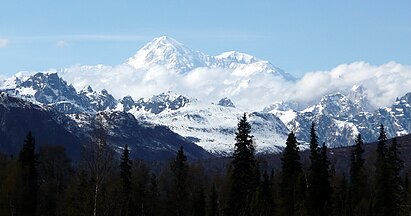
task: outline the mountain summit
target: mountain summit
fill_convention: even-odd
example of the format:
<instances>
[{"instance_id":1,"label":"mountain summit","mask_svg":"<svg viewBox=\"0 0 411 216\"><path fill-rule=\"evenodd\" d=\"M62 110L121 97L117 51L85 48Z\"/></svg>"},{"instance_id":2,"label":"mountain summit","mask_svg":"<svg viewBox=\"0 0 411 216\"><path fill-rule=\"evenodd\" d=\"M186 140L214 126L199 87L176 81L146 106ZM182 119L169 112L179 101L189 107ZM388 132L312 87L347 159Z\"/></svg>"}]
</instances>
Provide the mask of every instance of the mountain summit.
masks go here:
<instances>
[{"instance_id":1,"label":"mountain summit","mask_svg":"<svg viewBox=\"0 0 411 216\"><path fill-rule=\"evenodd\" d=\"M178 73L185 74L197 68L202 68L202 67L214 69L229 70L233 72L234 74L242 76L249 76L261 73L269 73L283 78L288 81L292 81L296 80L293 76L276 67L267 61L261 60L251 55L235 51L225 52L217 56L213 56L197 51L192 50L176 40L167 36L162 36L152 40L142 48L133 56L126 60L126 63L137 69L144 69L146 70L156 66L163 66L168 70L172 70Z\"/></svg>"},{"instance_id":2,"label":"mountain summit","mask_svg":"<svg viewBox=\"0 0 411 216\"><path fill-rule=\"evenodd\" d=\"M203 57L205 54L191 50L181 43L172 38L166 36L162 36L154 39L142 48L132 57L127 60L127 63L137 69L142 68L149 68L156 65L164 65L168 69L175 70L182 73L189 71L197 67L202 67L206 66L204 62Z\"/></svg>"}]
</instances>

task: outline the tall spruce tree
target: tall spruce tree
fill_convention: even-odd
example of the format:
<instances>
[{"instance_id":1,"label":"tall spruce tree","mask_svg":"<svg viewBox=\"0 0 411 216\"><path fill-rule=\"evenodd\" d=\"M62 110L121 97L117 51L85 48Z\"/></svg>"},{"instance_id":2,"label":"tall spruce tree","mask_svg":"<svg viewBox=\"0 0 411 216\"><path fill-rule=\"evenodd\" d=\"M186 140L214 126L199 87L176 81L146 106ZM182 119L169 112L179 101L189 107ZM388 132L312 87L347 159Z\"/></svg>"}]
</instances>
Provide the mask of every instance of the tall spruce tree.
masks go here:
<instances>
[{"instance_id":1,"label":"tall spruce tree","mask_svg":"<svg viewBox=\"0 0 411 216\"><path fill-rule=\"evenodd\" d=\"M185 154L182 145L177 153L176 157L171 163L170 167L173 174L173 178L172 201L172 205L170 210L174 209L173 215L180 216L184 216L188 214L188 187L187 183L188 171L188 165L186 164L187 158Z\"/></svg>"},{"instance_id":2,"label":"tall spruce tree","mask_svg":"<svg viewBox=\"0 0 411 216\"><path fill-rule=\"evenodd\" d=\"M387 138L385 130L383 125L381 123L376 154L377 152L375 167L376 165L375 178L375 192L373 198L373 203L372 214L379 216L379 215L384 216L392 215L393 211L393 206L392 202L394 198L393 196L391 184L390 177L389 167L387 159L388 150L387 145Z\"/></svg>"},{"instance_id":3,"label":"tall spruce tree","mask_svg":"<svg viewBox=\"0 0 411 216\"><path fill-rule=\"evenodd\" d=\"M313 122L312 122L310 130L310 143L309 147L310 151L310 159L312 164L317 161L319 157L318 158L319 150L318 137L316 133L315 127L315 123Z\"/></svg>"},{"instance_id":4,"label":"tall spruce tree","mask_svg":"<svg viewBox=\"0 0 411 216\"><path fill-rule=\"evenodd\" d=\"M274 214L275 210L275 204L273 200L273 196L271 191L272 191L269 177L267 171L264 171L262 180L257 188L252 201L251 211L251 215L268 216L270 216Z\"/></svg>"},{"instance_id":5,"label":"tall spruce tree","mask_svg":"<svg viewBox=\"0 0 411 216\"><path fill-rule=\"evenodd\" d=\"M129 205L130 201L131 185L131 180L132 176L131 174L132 162L130 159L128 145L126 144L123 151L121 158L120 169L120 176L122 180L123 197L124 203L123 201L122 211L122 215L129 215Z\"/></svg>"},{"instance_id":6,"label":"tall spruce tree","mask_svg":"<svg viewBox=\"0 0 411 216\"><path fill-rule=\"evenodd\" d=\"M324 142L321 148L318 147L318 139L315 130L315 126L313 122L311 129L310 155L311 163L309 170L308 189L308 195L306 204L306 208L308 215L315 216L322 216L329 215L331 211L331 198L330 173L330 162L327 155L327 148Z\"/></svg>"},{"instance_id":7,"label":"tall spruce tree","mask_svg":"<svg viewBox=\"0 0 411 216\"><path fill-rule=\"evenodd\" d=\"M38 160L38 156L35 152L35 140L30 131L24 141L24 143L19 155L19 161L21 164L22 170L21 174L23 184L21 197L21 201L20 214L18 215L25 216L31 216L36 214L37 208L38 177L37 168Z\"/></svg>"},{"instance_id":8,"label":"tall spruce tree","mask_svg":"<svg viewBox=\"0 0 411 216\"><path fill-rule=\"evenodd\" d=\"M364 150L363 147L364 144L362 139L361 134L358 134L355 141L355 145L353 151L352 149L351 158L351 168L350 166L351 182L352 184L357 182L360 175L360 173L363 168L364 162L365 164L365 160L363 157Z\"/></svg>"},{"instance_id":9,"label":"tall spruce tree","mask_svg":"<svg viewBox=\"0 0 411 216\"><path fill-rule=\"evenodd\" d=\"M233 155L233 159L229 176L230 178L230 188L228 206L228 215L235 216L250 215L250 203L253 196L253 192L255 191L257 180L256 165L256 161L254 157L254 152L253 137L251 134L251 125L247 121L247 116L245 112L238 124L235 141L236 139L235 147Z\"/></svg>"},{"instance_id":10,"label":"tall spruce tree","mask_svg":"<svg viewBox=\"0 0 411 216\"><path fill-rule=\"evenodd\" d=\"M333 198L332 196L333 202L333 215L339 216L354 215L354 214L350 211L350 200L349 195L348 182L344 174L340 177L337 177L334 182L334 189L335 193L333 193ZM359 215L360 214L355 214L355 215Z\"/></svg>"},{"instance_id":11,"label":"tall spruce tree","mask_svg":"<svg viewBox=\"0 0 411 216\"><path fill-rule=\"evenodd\" d=\"M351 154L350 177L351 182L349 190L350 190L349 197L350 203L350 207L349 211L354 214L358 215L360 214L364 214L369 211L362 205L362 200L366 200L366 187L367 181L366 176L364 170L364 166L365 160L363 157L364 150L363 147L364 144L362 139L361 134L358 134L356 138L354 147L352 150Z\"/></svg>"},{"instance_id":12,"label":"tall spruce tree","mask_svg":"<svg viewBox=\"0 0 411 216\"><path fill-rule=\"evenodd\" d=\"M281 206L282 206L281 213L284 215L296 215L299 199L302 191L298 190L301 188L298 185L299 181L298 180L302 173L302 166L300 160L299 150L297 140L293 132L290 132L287 139L286 144L281 161L282 168L281 179L281 183L280 191L282 199Z\"/></svg>"},{"instance_id":13,"label":"tall spruce tree","mask_svg":"<svg viewBox=\"0 0 411 216\"><path fill-rule=\"evenodd\" d=\"M400 152L399 150L400 146L397 142L397 138L393 138L392 141L391 145L388 149L387 156L387 160L389 172L390 179L390 184L392 195L393 200L391 202L393 206L392 207L393 210L392 215L399 215L404 195L404 188L402 184L401 175L400 175L403 168L403 161L400 157Z\"/></svg>"}]
</instances>

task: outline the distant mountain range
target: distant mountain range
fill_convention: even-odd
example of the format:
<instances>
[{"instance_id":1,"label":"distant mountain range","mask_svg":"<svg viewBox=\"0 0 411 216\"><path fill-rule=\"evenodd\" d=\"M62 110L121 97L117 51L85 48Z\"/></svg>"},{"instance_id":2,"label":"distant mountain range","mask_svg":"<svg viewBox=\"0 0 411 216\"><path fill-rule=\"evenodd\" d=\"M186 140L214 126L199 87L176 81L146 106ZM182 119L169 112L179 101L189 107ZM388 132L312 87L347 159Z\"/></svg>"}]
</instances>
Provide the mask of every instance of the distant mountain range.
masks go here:
<instances>
[{"instance_id":1,"label":"distant mountain range","mask_svg":"<svg viewBox=\"0 0 411 216\"><path fill-rule=\"evenodd\" d=\"M218 99L213 103L189 96L190 92L184 94L168 91L145 98L134 98L128 94L117 98L107 90L96 91L89 84L80 89L76 89L77 83L68 83L58 72L40 72L32 74L19 73L1 83L0 111L2 128L0 132L0 148L14 153L21 145L25 133L32 129L43 143L61 143L69 149L74 148L78 152L81 146L88 142L97 115L103 116L109 129L109 139L115 150L119 150L126 144L132 147L134 156L149 159L157 159L172 156L180 145L184 146L190 157L195 158L211 157L209 152L215 155L227 155L232 152L238 119L246 110L252 125L252 131L258 152L278 152L284 147L286 137L290 130L295 132L304 149L309 139L309 129L312 122L316 123L320 141L332 147L353 145L356 134L361 133L366 142L376 141L379 125L384 123L389 137L405 135L411 133L411 93L401 96L389 107L374 109L367 98L367 89L361 85L356 85L347 93L336 93L324 95L319 102L309 106L292 101L274 102L268 101L269 106L261 110L250 110L236 104L227 95ZM226 89L242 92L253 91L252 86L261 81L261 76L295 83L296 78L271 64L250 55L236 52L228 52L213 56L189 49L170 37L161 37L152 40L124 63L137 70L135 72L152 70L158 66L177 74L190 74L198 68L209 68L228 72L233 80L226 80L227 84ZM64 78L71 71L62 71ZM80 78L81 83L85 84L87 80ZM50 130L56 132L48 136ZM117 74L111 74L113 80ZM113 83L112 89L116 88Z\"/></svg>"},{"instance_id":2,"label":"distant mountain range","mask_svg":"<svg viewBox=\"0 0 411 216\"><path fill-rule=\"evenodd\" d=\"M160 64L169 70L175 71L179 73L186 73L197 68L213 68L225 70L233 70L233 73L242 76L250 76L259 73L268 73L285 78L287 80L296 80L291 74L287 73L271 64L270 62L262 60L250 55L234 51L226 52L216 56L212 56L201 52L192 50L174 39L163 35L162 37L156 38L142 48L133 56L125 62L137 69L149 69Z\"/></svg>"},{"instance_id":3,"label":"distant mountain range","mask_svg":"<svg viewBox=\"0 0 411 216\"><path fill-rule=\"evenodd\" d=\"M35 137L38 145L53 145L57 144L65 146L69 155L73 158L78 158L82 150L82 146L91 144L92 136L97 116L101 117L107 129L108 141L115 151L120 151L126 144L132 149L131 156L149 160L156 160L172 158L182 145L185 149L186 153L189 158L195 159L212 157L204 150L188 140L171 131L168 127L159 125L141 124L133 115L124 112L108 110L99 112L89 113L64 114L57 111L51 106L45 105L37 105L27 101L11 96L3 92L0 95L0 117L1 121L0 142L0 149L6 153L15 154L19 151L28 132L31 131Z\"/></svg>"}]
</instances>

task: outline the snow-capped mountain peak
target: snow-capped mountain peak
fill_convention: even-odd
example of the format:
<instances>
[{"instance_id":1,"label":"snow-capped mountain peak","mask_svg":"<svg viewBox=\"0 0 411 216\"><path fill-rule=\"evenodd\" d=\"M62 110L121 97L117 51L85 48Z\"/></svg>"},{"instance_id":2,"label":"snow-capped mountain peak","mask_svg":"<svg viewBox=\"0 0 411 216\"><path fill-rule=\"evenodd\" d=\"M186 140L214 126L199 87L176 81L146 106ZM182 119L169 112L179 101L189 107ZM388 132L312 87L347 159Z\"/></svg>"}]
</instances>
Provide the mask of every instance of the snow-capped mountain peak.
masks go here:
<instances>
[{"instance_id":1,"label":"snow-capped mountain peak","mask_svg":"<svg viewBox=\"0 0 411 216\"><path fill-rule=\"evenodd\" d=\"M120 101L122 108L123 106L123 111L129 111L135 113L145 113L158 114L164 111L178 110L179 109L187 106L190 102L195 99L189 99L188 97L174 93L174 92L169 91L147 98L142 98L136 101L135 101L129 96L124 98Z\"/></svg>"},{"instance_id":2,"label":"snow-capped mountain peak","mask_svg":"<svg viewBox=\"0 0 411 216\"><path fill-rule=\"evenodd\" d=\"M303 112L311 112L315 114L321 114L344 118L348 117L353 114L357 113L358 110L356 106L349 98L342 94L338 92L336 93L324 96L319 103L315 105L304 110Z\"/></svg>"},{"instance_id":3,"label":"snow-capped mountain peak","mask_svg":"<svg viewBox=\"0 0 411 216\"><path fill-rule=\"evenodd\" d=\"M85 94L89 93L93 93L94 91L90 85L89 85L85 87L79 92L82 93L87 93Z\"/></svg>"},{"instance_id":4,"label":"snow-capped mountain peak","mask_svg":"<svg viewBox=\"0 0 411 216\"><path fill-rule=\"evenodd\" d=\"M16 88L16 86L21 84L23 82L30 78L31 74L32 76L33 74L29 72L19 72L17 73L11 77L2 81L0 81L0 89L12 89Z\"/></svg>"},{"instance_id":5,"label":"snow-capped mountain peak","mask_svg":"<svg viewBox=\"0 0 411 216\"><path fill-rule=\"evenodd\" d=\"M228 97L223 97L225 98L220 99L218 103L218 105L226 107L229 107L236 108L234 104Z\"/></svg>"},{"instance_id":6,"label":"snow-capped mountain peak","mask_svg":"<svg viewBox=\"0 0 411 216\"><path fill-rule=\"evenodd\" d=\"M172 38L166 36L162 36L154 39L142 48L132 57L127 60L127 63L137 69L147 69L154 66L159 65L165 66L167 69L174 70L178 72L183 73L191 70L196 67L200 67L205 66L204 62L202 58L205 54L192 50L188 48L183 44L179 42Z\"/></svg>"},{"instance_id":7,"label":"snow-capped mountain peak","mask_svg":"<svg viewBox=\"0 0 411 216\"><path fill-rule=\"evenodd\" d=\"M349 92L347 96L350 100L354 102L360 110L365 111L370 111L374 108L370 105L370 103L368 99L367 92L366 88L362 85L354 85Z\"/></svg>"},{"instance_id":8,"label":"snow-capped mountain peak","mask_svg":"<svg viewBox=\"0 0 411 216\"><path fill-rule=\"evenodd\" d=\"M133 56L126 61L126 63L137 69L141 69L148 70L154 67L159 66L163 67L168 70L175 71L176 73L185 74L197 68L205 67L207 68L227 70L230 73L242 76L250 76L254 74L258 74L262 72L266 72L283 78L288 81L292 81L296 80L293 76L276 67L267 61L261 60L251 55L235 51L225 52L219 55L215 56L208 55L199 51L195 51L189 48L172 38L166 36L162 36L154 39L142 48Z\"/></svg>"},{"instance_id":9,"label":"snow-capped mountain peak","mask_svg":"<svg viewBox=\"0 0 411 216\"><path fill-rule=\"evenodd\" d=\"M167 36L160 36L160 37L153 39L151 43L146 46L158 46L158 44L166 45L167 46L171 45L175 47L180 47L185 45L172 38Z\"/></svg>"},{"instance_id":10,"label":"snow-capped mountain peak","mask_svg":"<svg viewBox=\"0 0 411 216\"><path fill-rule=\"evenodd\" d=\"M245 64L249 64L254 63L261 60L253 56L248 54L242 53L235 51L228 51L230 52L225 52L220 54L220 55L215 56L216 59L230 62L235 62Z\"/></svg>"}]
</instances>

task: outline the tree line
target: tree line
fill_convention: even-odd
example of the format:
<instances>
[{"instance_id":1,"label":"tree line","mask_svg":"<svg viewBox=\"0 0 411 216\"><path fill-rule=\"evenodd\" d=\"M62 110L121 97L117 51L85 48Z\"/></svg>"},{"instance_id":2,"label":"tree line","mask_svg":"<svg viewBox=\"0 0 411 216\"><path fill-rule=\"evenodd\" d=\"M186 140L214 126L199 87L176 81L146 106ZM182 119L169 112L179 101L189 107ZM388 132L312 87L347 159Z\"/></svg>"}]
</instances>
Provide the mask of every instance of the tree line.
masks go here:
<instances>
[{"instance_id":1,"label":"tree line","mask_svg":"<svg viewBox=\"0 0 411 216\"><path fill-rule=\"evenodd\" d=\"M175 158L164 164L148 165L146 161L130 159L130 148L126 145L120 149L120 157L107 142L107 131L102 123L98 124L92 135L93 141L84 147L81 159L75 163L68 158L63 147L57 145L43 146L37 149L34 136L28 132L18 157L0 154L0 215L24 216L29 215L68 215L90 216L111 215L127 216L131 215L212 216L248 216L297 215L319 216L332 215L411 215L409 179L400 156L400 147L395 138L389 144L383 125L381 125L377 148L373 155L375 163L371 166L366 166L364 152L364 144L360 134L356 138L355 145L351 148L349 173L336 171L329 158L330 152L325 143L319 144L314 122L311 126L308 161L302 161L298 142L294 133L290 132L281 155L281 167L277 170L269 170L260 164L255 152L255 145L246 114L238 121L234 150L228 166L224 173L206 171L202 163L188 161L183 148L178 149Z\"/></svg>"}]
</instances>

